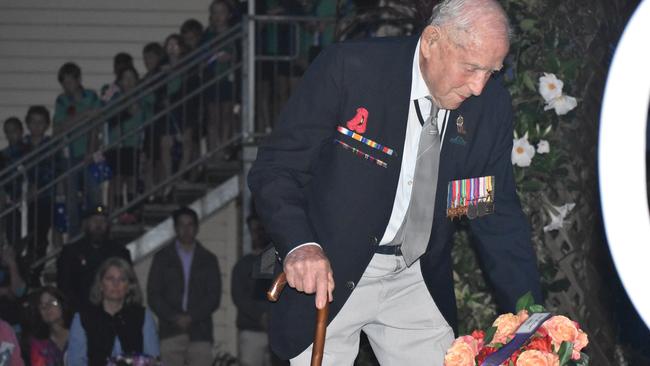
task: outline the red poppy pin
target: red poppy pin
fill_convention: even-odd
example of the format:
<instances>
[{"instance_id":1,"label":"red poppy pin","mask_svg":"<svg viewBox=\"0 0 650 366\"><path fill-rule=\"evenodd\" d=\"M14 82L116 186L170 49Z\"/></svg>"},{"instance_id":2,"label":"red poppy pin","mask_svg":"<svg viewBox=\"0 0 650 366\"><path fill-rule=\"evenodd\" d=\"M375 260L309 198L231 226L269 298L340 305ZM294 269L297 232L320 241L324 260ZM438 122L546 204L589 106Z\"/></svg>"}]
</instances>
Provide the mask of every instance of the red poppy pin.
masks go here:
<instances>
[{"instance_id":1,"label":"red poppy pin","mask_svg":"<svg viewBox=\"0 0 650 366\"><path fill-rule=\"evenodd\" d=\"M367 122L368 116L368 112L365 108L361 107L356 110L356 115L352 119L348 121L346 125L349 130L357 132L357 133L362 134L366 132Z\"/></svg>"}]
</instances>

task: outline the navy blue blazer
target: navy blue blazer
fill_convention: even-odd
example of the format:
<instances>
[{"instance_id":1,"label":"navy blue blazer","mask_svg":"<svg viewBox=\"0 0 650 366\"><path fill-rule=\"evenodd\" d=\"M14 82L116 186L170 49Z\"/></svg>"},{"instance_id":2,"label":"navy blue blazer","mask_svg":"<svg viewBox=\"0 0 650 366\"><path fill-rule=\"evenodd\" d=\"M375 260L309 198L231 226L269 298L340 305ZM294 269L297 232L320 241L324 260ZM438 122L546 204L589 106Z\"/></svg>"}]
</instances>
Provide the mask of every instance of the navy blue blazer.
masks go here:
<instances>
[{"instance_id":1,"label":"navy blue blazer","mask_svg":"<svg viewBox=\"0 0 650 366\"><path fill-rule=\"evenodd\" d=\"M330 320L335 317L361 277L386 229L393 206L401 165L409 107L413 58L418 38L382 38L336 44L323 51L312 64L283 110L273 131L261 146L248 178L258 212L275 245L280 260L295 246L308 242L319 242L331 262L335 280L334 300L330 307ZM491 78L480 97L468 98L457 110L451 112L441 154L433 228L427 251L420 260L424 280L435 302L446 319L455 330L457 322L452 273L451 240L455 225L446 216L447 183L452 180L493 175L495 179L495 213L470 221L482 262L495 289L497 302L504 310L513 310L517 298L529 290L541 301L541 294L535 256L531 243L529 226L516 195L511 156L513 137L511 99L501 81ZM272 306L270 329L272 348L283 358L295 357L312 343L315 319L314 298L287 288L276 305ZM395 156L390 156L337 132L337 126L344 126L361 106L368 110L367 129L363 136L395 150ZM333 142L335 138L385 162L388 167L382 167ZM463 115L465 135L459 136L455 122L459 115Z\"/></svg>"}]
</instances>

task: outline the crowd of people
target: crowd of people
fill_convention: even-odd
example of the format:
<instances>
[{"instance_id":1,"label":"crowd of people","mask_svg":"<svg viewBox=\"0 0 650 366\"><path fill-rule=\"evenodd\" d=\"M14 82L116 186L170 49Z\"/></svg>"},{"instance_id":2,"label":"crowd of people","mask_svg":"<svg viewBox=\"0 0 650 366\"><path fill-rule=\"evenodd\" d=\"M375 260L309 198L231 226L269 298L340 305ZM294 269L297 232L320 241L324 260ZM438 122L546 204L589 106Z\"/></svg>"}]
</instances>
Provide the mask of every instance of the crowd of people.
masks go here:
<instances>
[{"instance_id":1,"label":"crowd of people","mask_svg":"<svg viewBox=\"0 0 650 366\"><path fill-rule=\"evenodd\" d=\"M194 18L182 22L178 33L168 35L162 43L152 42L143 46L142 53L144 72L139 72L132 55L120 51L113 59L114 79L95 91L84 84L82 66L72 61L60 66L57 77L62 92L55 99L53 112L43 105L30 105L23 120L15 115L4 120L3 129L8 145L0 153L0 179L4 183L0 193L0 222L4 227L4 235L0 240L13 246L28 263L43 258L50 244L57 248L81 233L81 211L102 203L112 212L122 209L117 221L123 225L141 222L142 203L171 203L177 183L200 180L202 166L188 171L187 166L201 156L202 142L209 152L219 150L211 161L234 158L237 152L227 144L239 130L240 74L232 70L232 65L241 59L241 48L235 44L216 45L218 50L174 79L167 76L192 59L211 52L206 46L241 21L247 3L228 0L215 0L210 3L207 27ZM283 57L301 49L299 58L291 62L265 60L258 63L257 127L259 131L269 131L280 107L309 62L323 45L333 41L333 28L320 23L304 24L299 46L294 43L295 29L285 23L260 23L258 38L258 54ZM257 1L258 14L332 16L336 10L325 1ZM28 282L38 285L43 267L39 266L29 275ZM138 92L138 85L154 85L148 93ZM68 144L52 144L51 139L67 138ZM171 178L176 172L186 172L177 178ZM92 118L103 120L98 125Z\"/></svg>"},{"instance_id":2,"label":"crowd of people","mask_svg":"<svg viewBox=\"0 0 650 366\"><path fill-rule=\"evenodd\" d=\"M241 56L240 46L222 47L204 62L177 78L167 78L201 50L240 21L247 3L230 0L215 0L210 3L207 27L194 18L183 22L178 32L167 36L163 42L150 42L142 48L144 72L139 72L132 54L121 52L113 56L113 80L94 90L84 85L82 67L74 61L61 65L56 76L62 91L54 100L54 110L42 105L29 105L24 118L14 116L4 119L3 129L8 145L0 153L0 304L0 365L103 365L112 355L140 353L158 357L166 364L202 365L212 361L213 341L212 313L220 306L221 275L217 258L196 240L199 223L196 213L185 207L173 214L177 238L155 254L145 289L141 289L133 269L129 251L111 239L110 230L114 223L126 224L139 222L138 209L130 209L114 220L108 215L182 170L200 155L201 141L212 151L228 142L238 129L239 73L229 71ZM269 281L251 278L257 255L269 243L257 218L253 217L247 222L252 231L254 253L244 256L232 272L232 296L237 308L241 365L283 365L268 350L265 290ZM290 90L323 43L331 42L333 33L318 23L306 25L298 62L261 61L258 65L258 97L269 103L258 103L257 130L267 132ZM326 1L269 0L257 2L258 14L333 16L335 9ZM292 27L280 24L260 25L259 54L282 56L294 52ZM43 260L50 246L62 249L56 261L55 280L43 278ZM149 201L173 203L172 184L151 194ZM141 84L160 85L146 94L135 92ZM100 112L113 108L118 111L98 124ZM68 139L56 149L50 142L63 136ZM194 180L198 172L190 170L181 180ZM226 150L216 158L230 159L234 151ZM198 87L208 79L210 86Z\"/></svg>"},{"instance_id":3,"label":"crowd of people","mask_svg":"<svg viewBox=\"0 0 650 366\"><path fill-rule=\"evenodd\" d=\"M3 328L0 337L0 365L4 354L18 358L6 365L30 364L35 366L54 365L105 365L108 358L125 354L144 354L154 357L160 357L166 365L210 365L212 361L213 326L212 315L219 307L221 295L221 275L217 258L196 240L199 224L197 213L186 207L178 208L173 215L176 238L164 247L154 256L146 286L148 307L144 307L144 295L133 268L129 251L108 238L109 223L106 209L100 205L85 213L84 224L85 238L65 247L57 262L57 286L45 286L26 294L26 284L21 275L10 247L5 247L2 257L4 271L0 291L0 305Z\"/></svg>"},{"instance_id":4,"label":"crowd of people","mask_svg":"<svg viewBox=\"0 0 650 366\"><path fill-rule=\"evenodd\" d=\"M67 62L59 67L57 78L63 92L55 98L53 113L42 105L29 106L23 121L18 117L5 118L3 129L8 145L0 153L0 177L3 181L0 200L4 230L1 242L12 246L25 262L30 262L43 258L51 241L58 248L67 240L78 237L81 232L80 212L103 203L111 212L127 205L137 196L151 191L148 202L171 202L173 183L156 191L153 186L170 178L173 173L184 171L191 160L198 157L201 138L205 136L212 149L227 140L234 131L235 117L232 111L236 96L234 78L222 78L214 87L204 87L200 93L193 93L202 79L211 80L238 57L236 49L218 53L216 57L177 78L167 78L187 55L229 29L236 20L237 9L227 0L214 0L210 5L209 25L205 28L198 20L190 19L184 22L177 33L169 35L162 44L155 42L144 45L142 54L146 71L141 78L131 54L120 52L113 59L114 80L101 87L98 92L82 84L82 69L76 62ZM139 222L138 207L133 204L117 220L124 225ZM26 280L34 285L40 284L41 267L34 269ZM134 92L143 81L158 86L147 94ZM52 139L65 137L69 143L45 147ZM187 174L180 180L197 178ZM98 124L93 121L93 116L103 120ZM226 119L224 110L231 111ZM41 155L32 152L43 149Z\"/></svg>"},{"instance_id":5,"label":"crowd of people","mask_svg":"<svg viewBox=\"0 0 650 366\"><path fill-rule=\"evenodd\" d=\"M84 238L66 246L57 261L57 283L28 291L11 246L4 247L0 263L0 365L56 366L65 364L70 366L105 365L108 359L122 355L145 355L159 359L166 365L211 365L213 361L213 313L219 308L222 292L221 275L218 258L198 241L199 220L196 212L188 207L181 207L172 213L176 237L154 255L149 271L146 292L142 290L132 265L130 251L108 238L110 226L106 207L99 205L83 214ZM268 304L263 297L271 280L252 278L258 255L271 243L257 217L250 217L247 222L252 238L253 252L241 258L233 268L231 280L232 299L238 311L236 325L239 330L240 365L284 365L283 361L273 357L268 347ZM144 306L144 293L148 305Z\"/></svg>"}]
</instances>

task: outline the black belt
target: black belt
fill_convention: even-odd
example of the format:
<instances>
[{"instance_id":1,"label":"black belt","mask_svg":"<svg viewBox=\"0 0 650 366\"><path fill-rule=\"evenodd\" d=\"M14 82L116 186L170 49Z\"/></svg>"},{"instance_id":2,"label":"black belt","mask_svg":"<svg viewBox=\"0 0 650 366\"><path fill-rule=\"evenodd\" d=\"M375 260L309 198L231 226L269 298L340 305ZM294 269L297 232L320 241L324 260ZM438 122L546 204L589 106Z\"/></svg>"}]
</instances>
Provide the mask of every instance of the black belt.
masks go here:
<instances>
[{"instance_id":1,"label":"black belt","mask_svg":"<svg viewBox=\"0 0 650 366\"><path fill-rule=\"evenodd\" d=\"M376 247L375 253L380 254L391 255L402 256L401 245L380 245Z\"/></svg>"}]
</instances>

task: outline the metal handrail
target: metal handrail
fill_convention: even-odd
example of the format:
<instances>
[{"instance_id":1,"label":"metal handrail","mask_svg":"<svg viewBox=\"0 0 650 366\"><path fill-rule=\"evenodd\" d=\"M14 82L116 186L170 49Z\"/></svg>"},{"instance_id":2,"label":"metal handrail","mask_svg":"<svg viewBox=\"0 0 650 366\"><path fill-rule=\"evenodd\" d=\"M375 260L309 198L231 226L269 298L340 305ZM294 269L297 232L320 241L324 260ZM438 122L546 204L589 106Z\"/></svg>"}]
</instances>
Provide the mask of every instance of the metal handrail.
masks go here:
<instances>
[{"instance_id":1,"label":"metal handrail","mask_svg":"<svg viewBox=\"0 0 650 366\"><path fill-rule=\"evenodd\" d=\"M183 108L184 114L187 109L182 104L200 96L203 91L215 85L225 77L241 69L242 79L242 111L241 132L232 134L230 139L221 142L219 146L214 146L200 157L191 159L184 168L149 186L145 192L140 193L118 208L114 209L109 217L114 218L140 204L151 195L181 178L185 173L203 164L216 154L236 143L241 143L245 149L258 137L265 135L256 132L254 107L255 67L257 61L293 61L299 57L301 49L300 32L305 31L299 27L293 31L296 38L288 59L286 55L265 55L256 51L255 30L250 24L281 23L334 22L335 18L324 18L304 16L254 16L244 18L243 25L238 25L183 58L173 69L164 71L144 82L130 92L122 95L108 105L102 108L94 115L77 122L75 126L54 137L8 168L11 169L23 165L23 171L29 171L42 162L54 159L56 153L66 147L73 141L95 130L116 118L121 121L119 114L131 105L164 87L171 81L197 71L199 75L207 66L206 62L221 49L229 48L241 41L241 57L231 63L229 68L211 76L209 80L203 79L199 86L183 92L183 97L156 110L137 127L124 131L108 144L104 144L99 150L106 151L123 143L128 139L140 135L158 120L178 108ZM84 168L87 162L80 162L59 174L50 182L33 192L29 192L28 201L36 200L39 195L49 190L54 190L57 184ZM33 262L31 267L35 268L57 256L61 249L57 249L53 252ZM21 204L14 204L0 212L0 218L19 208ZM0 187L10 181L11 177L0 178ZM242 162L245 175L247 162ZM74 238L68 238L68 241L78 239L81 235ZM1 173L8 174L9 170Z\"/></svg>"},{"instance_id":2,"label":"metal handrail","mask_svg":"<svg viewBox=\"0 0 650 366\"><path fill-rule=\"evenodd\" d=\"M118 209L110 214L109 218L114 218L143 202L147 197L156 192L170 183L177 180L184 175L187 171L197 167L207 161L215 155L233 144L243 140L243 134L237 134L224 143L223 145L211 151L209 151L204 155L188 164L185 170L179 171L173 174L147 191L135 198L126 205ZM62 248L56 248L44 257L41 258L33 262L30 266L31 270L57 257L62 250Z\"/></svg>"},{"instance_id":3,"label":"metal handrail","mask_svg":"<svg viewBox=\"0 0 650 366\"><path fill-rule=\"evenodd\" d=\"M212 87L232 73L242 68L242 61L233 64L228 68L218 73L211 79L203 82L200 86L185 94L183 98L172 103L151 116L139 126L121 135L114 141L102 147L102 152L118 146L127 140L142 133L158 120L191 99L201 95L206 89ZM110 213L109 219L115 218L140 204L157 191L182 177L185 173L203 164L218 153L238 142L243 141L243 134L236 134L216 148L208 151L200 157L189 162L185 169L180 170L155 184L146 191L138 195L124 205ZM168 82L178 77L178 72L169 75L143 91L129 93L123 97L128 98L120 110L127 108L139 99L143 98ZM41 193L54 188L57 184L84 167L85 162L80 162L73 167L33 193L30 198L35 199ZM62 249L57 248L45 256L33 262L29 267L33 269L48 262L56 257ZM221 47L230 47L233 43L243 38L241 32L222 38L222 46L212 49L217 52ZM182 71L190 70L197 64L202 63L206 58L212 57L210 53L206 53L203 58L195 57L195 60L182 68ZM20 206L14 205L0 213L0 217ZM103 123L110 118L102 118L99 123ZM79 238L84 234L79 234L73 241ZM110 115L116 115L114 111ZM225 43L224 38L228 40Z\"/></svg>"},{"instance_id":4,"label":"metal handrail","mask_svg":"<svg viewBox=\"0 0 650 366\"><path fill-rule=\"evenodd\" d=\"M22 169L16 169L15 173L0 180L0 187L22 175L21 171L29 171L42 162L53 158L72 141L99 127L129 107L135 100L143 98L181 75L211 57L211 53L205 53L210 48L203 48L185 57L192 59L183 66L175 68L164 77L157 77L155 82L142 90L135 89L117 99L116 103L112 103L101 109L107 114L105 116L100 113L86 125L56 140L56 144L52 143L53 139L44 144L51 154L44 154L21 164L24 159L16 163L17 167L22 165ZM112 147L119 146L123 140L127 139L146 129L156 121L188 100L199 95L202 91L216 83L232 72L241 67L241 62L232 66L214 77L212 81L205 83L200 87L188 94L184 98L173 103L151 117L140 126L119 139L103 147L101 151L107 151ZM52 181L28 197L30 201L38 196L38 194L54 188L60 182L64 180L84 167L86 163L81 161L60 174ZM231 32L220 38L222 45L213 50L227 47L242 37L242 33L235 33ZM5 208L0 214L0 219L20 207L20 201ZM241 28L236 26L235 30Z\"/></svg>"},{"instance_id":5,"label":"metal handrail","mask_svg":"<svg viewBox=\"0 0 650 366\"><path fill-rule=\"evenodd\" d=\"M159 119L183 104L189 99L199 95L206 89L212 86L234 71L241 68L242 64L240 61L219 74L212 80L186 95L184 99L179 100L171 104L149 118L141 125L122 135L116 140L102 147L100 151L108 151L113 147L117 147L130 138L138 135L143 132ZM67 179L71 175L84 168L85 162L81 161L71 167L65 172L59 175L53 180L46 185L40 188L28 196L28 200L38 197L38 195L56 187L57 184ZM21 203L19 202L11 206L6 207L4 211L0 212L0 218L20 207ZM128 208L115 211L113 216L118 216L129 209ZM26 169L21 169L25 175ZM150 192L147 196L156 191ZM58 149L53 152L58 153ZM133 103L132 99L129 104Z\"/></svg>"},{"instance_id":6,"label":"metal handrail","mask_svg":"<svg viewBox=\"0 0 650 366\"><path fill-rule=\"evenodd\" d=\"M166 71L161 71L159 76L143 83L130 92L121 96L116 100L103 107L95 114L80 120L76 124L60 134L53 136L50 140L0 171L0 176L12 171L16 172L19 166L23 166L27 170L49 157L49 155L43 155L43 152L53 150L57 151L63 148L76 139L92 131L116 114L121 112L124 106L130 102L134 96L149 94L203 61L212 54L206 51L212 51L216 45L242 38L241 26L237 25L213 40L203 45L184 57L176 68ZM0 179L0 187L16 177L16 173Z\"/></svg>"}]
</instances>

